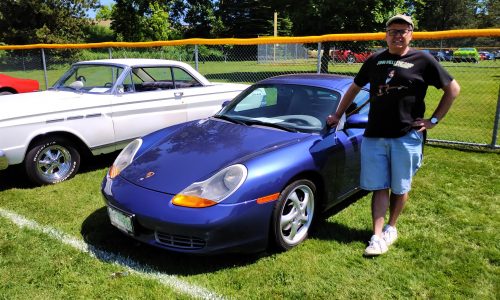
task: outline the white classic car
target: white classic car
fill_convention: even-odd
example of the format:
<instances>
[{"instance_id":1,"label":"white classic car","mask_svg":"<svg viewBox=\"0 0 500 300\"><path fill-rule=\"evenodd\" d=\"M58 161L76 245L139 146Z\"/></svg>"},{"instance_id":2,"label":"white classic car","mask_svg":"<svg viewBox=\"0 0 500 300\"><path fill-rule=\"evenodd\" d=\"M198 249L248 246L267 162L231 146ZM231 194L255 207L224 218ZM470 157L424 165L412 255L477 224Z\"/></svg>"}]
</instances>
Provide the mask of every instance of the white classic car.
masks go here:
<instances>
[{"instance_id":1,"label":"white classic car","mask_svg":"<svg viewBox=\"0 0 500 300\"><path fill-rule=\"evenodd\" d=\"M79 168L81 156L85 154L95 155L113 152L124 147L132 140L138 137L167 126L212 115L220 109L223 102L231 100L249 85L241 84L219 83L210 82L187 64L175 61L150 59L108 59L75 63L48 91L3 96L1 100L0 119L0 170L6 169L10 165L23 164L28 177L37 184L53 184L67 179L75 175Z\"/></svg>"}]
</instances>

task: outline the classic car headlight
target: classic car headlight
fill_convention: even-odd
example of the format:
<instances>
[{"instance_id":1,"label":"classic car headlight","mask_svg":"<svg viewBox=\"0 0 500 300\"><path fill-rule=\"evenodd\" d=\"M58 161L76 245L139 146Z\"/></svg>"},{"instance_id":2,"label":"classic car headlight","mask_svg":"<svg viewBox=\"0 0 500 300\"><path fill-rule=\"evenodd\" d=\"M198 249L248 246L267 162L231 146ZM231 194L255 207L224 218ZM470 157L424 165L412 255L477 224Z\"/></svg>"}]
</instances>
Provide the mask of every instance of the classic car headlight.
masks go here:
<instances>
[{"instance_id":1,"label":"classic car headlight","mask_svg":"<svg viewBox=\"0 0 500 300\"><path fill-rule=\"evenodd\" d=\"M205 181L193 183L178 194L171 200L174 205L189 207L198 207L196 208L212 206L220 202L229 196L240 187L247 177L247 171L246 166L239 164L228 167L220 171Z\"/></svg>"},{"instance_id":2,"label":"classic car headlight","mask_svg":"<svg viewBox=\"0 0 500 300\"><path fill-rule=\"evenodd\" d=\"M121 152L115 160L113 164L110 168L108 173L110 178L112 179L119 175L133 160L137 152L142 144L142 139L136 139L127 145Z\"/></svg>"}]
</instances>

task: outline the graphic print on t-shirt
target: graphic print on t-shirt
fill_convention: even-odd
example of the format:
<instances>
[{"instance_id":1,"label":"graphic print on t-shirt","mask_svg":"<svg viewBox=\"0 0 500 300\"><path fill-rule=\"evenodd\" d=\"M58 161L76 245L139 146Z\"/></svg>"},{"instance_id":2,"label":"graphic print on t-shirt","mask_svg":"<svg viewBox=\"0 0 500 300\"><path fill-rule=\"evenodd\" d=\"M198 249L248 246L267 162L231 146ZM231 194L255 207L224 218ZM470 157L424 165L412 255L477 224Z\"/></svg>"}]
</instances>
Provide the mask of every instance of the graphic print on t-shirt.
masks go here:
<instances>
[{"instance_id":1,"label":"graphic print on t-shirt","mask_svg":"<svg viewBox=\"0 0 500 300\"><path fill-rule=\"evenodd\" d=\"M398 85L398 84L393 81L395 81L394 79L396 75L396 69L394 68L388 68L387 70L387 74L386 79L384 84L378 86L378 91L377 96L381 96L400 91L404 89L408 89L408 87L403 85Z\"/></svg>"}]
</instances>

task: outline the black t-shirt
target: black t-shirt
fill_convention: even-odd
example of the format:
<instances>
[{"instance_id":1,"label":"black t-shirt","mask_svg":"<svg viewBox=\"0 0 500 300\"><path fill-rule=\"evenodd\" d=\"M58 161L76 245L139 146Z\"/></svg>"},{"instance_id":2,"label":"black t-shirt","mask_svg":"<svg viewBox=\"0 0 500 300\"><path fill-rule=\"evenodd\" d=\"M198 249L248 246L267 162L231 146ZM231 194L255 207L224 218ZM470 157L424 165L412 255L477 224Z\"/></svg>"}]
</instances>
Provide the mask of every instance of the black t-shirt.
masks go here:
<instances>
[{"instance_id":1,"label":"black t-shirt","mask_svg":"<svg viewBox=\"0 0 500 300\"><path fill-rule=\"evenodd\" d=\"M424 117L425 107L424 100L428 86L431 85L439 89L449 84L453 79L445 69L429 54L415 49L411 49L403 56L391 54L386 50L378 52L369 57L362 66L354 81L359 86L363 86L370 82L370 90L371 98L368 124L364 134L367 137L382 137L393 138L403 136L412 129L412 123L415 119Z\"/></svg>"}]
</instances>

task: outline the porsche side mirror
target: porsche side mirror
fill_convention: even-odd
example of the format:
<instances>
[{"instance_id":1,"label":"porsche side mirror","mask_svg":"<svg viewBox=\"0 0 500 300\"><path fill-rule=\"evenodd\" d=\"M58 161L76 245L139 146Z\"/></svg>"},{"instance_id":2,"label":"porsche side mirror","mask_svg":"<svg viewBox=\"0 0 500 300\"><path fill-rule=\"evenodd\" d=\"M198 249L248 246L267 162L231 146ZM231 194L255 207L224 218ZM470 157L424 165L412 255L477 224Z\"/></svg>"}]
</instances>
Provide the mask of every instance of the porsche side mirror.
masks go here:
<instances>
[{"instance_id":1,"label":"porsche side mirror","mask_svg":"<svg viewBox=\"0 0 500 300\"><path fill-rule=\"evenodd\" d=\"M366 114L354 114L350 116L346 120L344 128L366 128L366 127L368 120L368 115Z\"/></svg>"}]
</instances>

